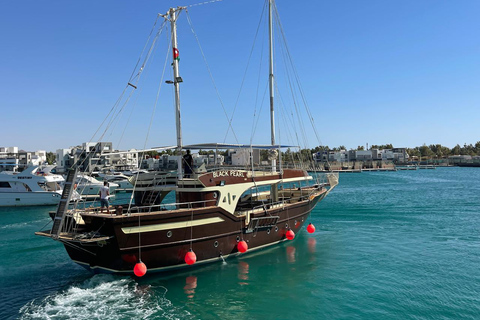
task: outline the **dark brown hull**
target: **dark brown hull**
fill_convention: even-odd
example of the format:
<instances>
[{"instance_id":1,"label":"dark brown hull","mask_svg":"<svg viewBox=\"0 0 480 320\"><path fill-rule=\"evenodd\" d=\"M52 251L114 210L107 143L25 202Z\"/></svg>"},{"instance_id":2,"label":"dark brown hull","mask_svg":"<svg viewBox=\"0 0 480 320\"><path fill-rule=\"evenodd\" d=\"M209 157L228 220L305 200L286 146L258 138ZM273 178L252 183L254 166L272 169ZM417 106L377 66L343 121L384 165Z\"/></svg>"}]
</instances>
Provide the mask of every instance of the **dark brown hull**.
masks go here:
<instances>
[{"instance_id":1,"label":"dark brown hull","mask_svg":"<svg viewBox=\"0 0 480 320\"><path fill-rule=\"evenodd\" d=\"M139 216L131 216L109 217L98 215L91 215L83 216L87 226L92 232L97 230L104 236L110 237L110 239L88 243L73 240L63 241L66 249L71 259L95 273L111 273L132 274L134 266L140 259L147 267L149 272L157 272L189 267L184 260L186 254L191 248L196 255L197 259L196 265L210 262L219 261L230 256L238 255L237 243L242 239L248 243L248 252L279 243L286 240L286 232L290 229L297 233L305 222L308 216L319 200L326 195L323 193L311 199L307 199L293 204L287 204L282 208L272 208L251 215L251 218L268 218L272 216L279 218L275 222L262 226L261 222L257 228L245 228L245 217L237 217L230 214L218 207L187 209L172 213L168 211L151 213L142 216L139 223ZM165 228L161 230L142 232L139 239L139 233L124 234L126 229L133 228L153 228L157 226L176 226L171 229ZM221 222L203 224L192 227L178 227L178 223L216 220Z\"/></svg>"}]
</instances>

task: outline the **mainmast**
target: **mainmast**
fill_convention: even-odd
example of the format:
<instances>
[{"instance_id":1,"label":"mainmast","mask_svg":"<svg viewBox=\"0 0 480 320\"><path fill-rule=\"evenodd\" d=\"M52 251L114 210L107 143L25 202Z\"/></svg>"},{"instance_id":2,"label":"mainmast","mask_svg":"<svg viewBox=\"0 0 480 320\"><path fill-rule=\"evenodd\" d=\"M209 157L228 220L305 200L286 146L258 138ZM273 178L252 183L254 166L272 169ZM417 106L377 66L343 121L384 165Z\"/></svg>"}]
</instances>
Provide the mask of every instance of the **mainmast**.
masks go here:
<instances>
[{"instance_id":1,"label":"mainmast","mask_svg":"<svg viewBox=\"0 0 480 320\"><path fill-rule=\"evenodd\" d=\"M269 59L269 81L270 103L270 109L271 131L271 143L273 147L275 144L275 133L274 110L274 85L273 62L273 16L272 18L273 2L275 0L269 0ZM272 172L276 172L276 159L272 159Z\"/></svg>"},{"instance_id":2,"label":"mainmast","mask_svg":"<svg viewBox=\"0 0 480 320\"><path fill-rule=\"evenodd\" d=\"M166 19L170 21L171 25L172 50L173 52L173 60L172 64L173 68L173 81L166 81L174 84L175 100L175 113L176 125L177 145L178 165L178 170L177 170L179 179L183 178L182 177L182 141L181 120L180 97L180 88L179 84L183 81L179 74L179 54L177 40L176 28L177 12L179 13L186 7L179 7L175 8L170 8L166 15L161 15Z\"/></svg>"}]
</instances>

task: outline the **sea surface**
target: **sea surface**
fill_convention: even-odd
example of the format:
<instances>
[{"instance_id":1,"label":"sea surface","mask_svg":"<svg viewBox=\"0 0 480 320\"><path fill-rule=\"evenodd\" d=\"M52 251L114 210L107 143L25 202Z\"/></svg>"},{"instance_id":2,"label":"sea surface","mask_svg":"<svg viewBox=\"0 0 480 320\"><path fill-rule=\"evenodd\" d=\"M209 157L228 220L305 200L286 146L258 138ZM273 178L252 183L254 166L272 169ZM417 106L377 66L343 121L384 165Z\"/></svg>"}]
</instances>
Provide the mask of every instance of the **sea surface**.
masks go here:
<instances>
[{"instance_id":1,"label":"sea surface","mask_svg":"<svg viewBox=\"0 0 480 320\"><path fill-rule=\"evenodd\" d=\"M182 272L147 276L141 279L125 276L93 275L71 261L62 245L49 239L35 236L34 232L50 227L48 213L56 207L0 208L0 319L314 319L480 319L480 168L438 168L433 170L349 173L340 174L340 185L316 207L309 219L316 227L315 234L308 234L304 227L294 240L272 248L213 264L192 268Z\"/></svg>"}]
</instances>

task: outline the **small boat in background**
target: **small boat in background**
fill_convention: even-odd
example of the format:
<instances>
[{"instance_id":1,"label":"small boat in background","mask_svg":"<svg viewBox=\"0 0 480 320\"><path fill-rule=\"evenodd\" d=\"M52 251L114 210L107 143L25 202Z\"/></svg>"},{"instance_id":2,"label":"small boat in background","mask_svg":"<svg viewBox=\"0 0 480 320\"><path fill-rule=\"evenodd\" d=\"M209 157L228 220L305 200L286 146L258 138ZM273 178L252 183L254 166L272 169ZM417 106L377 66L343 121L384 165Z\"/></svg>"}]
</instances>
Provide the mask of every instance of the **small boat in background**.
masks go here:
<instances>
[{"instance_id":1,"label":"small boat in background","mask_svg":"<svg viewBox=\"0 0 480 320\"><path fill-rule=\"evenodd\" d=\"M103 177L105 181L109 182L110 187L111 186L116 184L119 187L116 187L116 192L132 192L133 190L133 184L129 181L129 177L120 173L115 173L113 174L108 174Z\"/></svg>"},{"instance_id":2,"label":"small boat in background","mask_svg":"<svg viewBox=\"0 0 480 320\"><path fill-rule=\"evenodd\" d=\"M103 182L100 181L89 175L85 173L79 173L75 181L76 187L76 191L82 196L98 196L100 189L103 185ZM110 193L111 197L114 196L119 185L115 183L109 183Z\"/></svg>"}]
</instances>

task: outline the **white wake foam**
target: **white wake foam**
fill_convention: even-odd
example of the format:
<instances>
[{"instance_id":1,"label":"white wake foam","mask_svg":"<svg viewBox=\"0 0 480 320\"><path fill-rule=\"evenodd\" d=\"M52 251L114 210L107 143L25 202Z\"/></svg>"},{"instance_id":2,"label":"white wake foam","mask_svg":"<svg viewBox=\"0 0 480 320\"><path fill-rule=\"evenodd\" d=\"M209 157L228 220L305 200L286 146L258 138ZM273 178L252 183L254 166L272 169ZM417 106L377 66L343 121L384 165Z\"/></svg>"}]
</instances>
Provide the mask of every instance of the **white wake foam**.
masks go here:
<instances>
[{"instance_id":1,"label":"white wake foam","mask_svg":"<svg viewBox=\"0 0 480 320\"><path fill-rule=\"evenodd\" d=\"M187 311L174 307L169 300L164 297L166 288L153 288L149 285L139 285L133 278L120 278L108 275L96 275L82 283L73 285L63 291L52 294L41 300L37 299L30 302L20 309L20 319L147 319L155 318L174 319L183 319L189 316Z\"/></svg>"}]
</instances>

